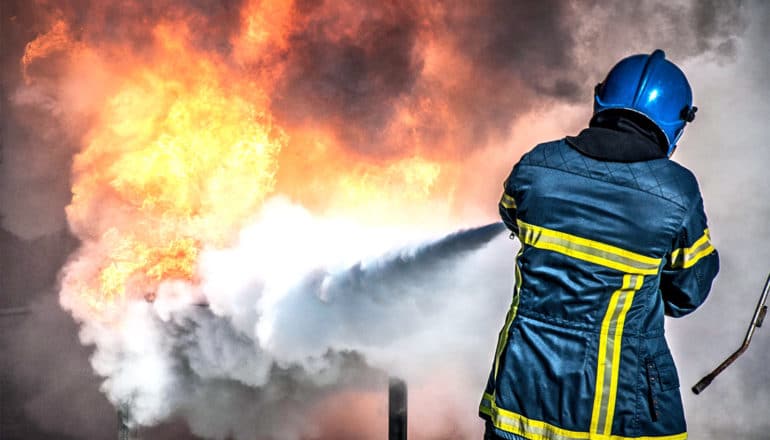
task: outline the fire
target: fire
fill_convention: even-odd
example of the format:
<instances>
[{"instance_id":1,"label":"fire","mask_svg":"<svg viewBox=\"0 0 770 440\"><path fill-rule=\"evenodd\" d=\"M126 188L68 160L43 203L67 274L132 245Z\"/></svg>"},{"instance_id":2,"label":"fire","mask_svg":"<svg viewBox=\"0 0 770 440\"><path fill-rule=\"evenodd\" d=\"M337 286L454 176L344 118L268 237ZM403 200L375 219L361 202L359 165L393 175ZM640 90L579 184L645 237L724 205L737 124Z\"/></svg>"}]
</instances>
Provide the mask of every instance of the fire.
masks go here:
<instances>
[{"instance_id":1,"label":"fire","mask_svg":"<svg viewBox=\"0 0 770 440\"><path fill-rule=\"evenodd\" d=\"M172 242L151 247L146 243L131 236L126 237L104 237L105 241L117 240L108 259L108 265L99 272L99 288L95 291L88 292L87 300L93 307L101 308L104 302L114 302L122 297L131 279L136 287L137 276L144 276L144 282L159 282L165 279L186 279L190 280L194 278L194 267L198 254L199 243L190 238L174 238ZM106 235L117 236L120 232L112 228ZM144 298L154 297L153 292L149 291Z\"/></svg>"},{"instance_id":2,"label":"fire","mask_svg":"<svg viewBox=\"0 0 770 440\"><path fill-rule=\"evenodd\" d=\"M419 157L412 157L405 159L401 159L373 172L360 167L357 173L344 175L339 181L339 190L345 206L359 206L368 205L381 213L386 208L399 208L401 203L406 202L420 203L429 197L434 186L440 174L441 168L438 164L425 160ZM389 197L378 196L377 188L400 188L399 194L388 194Z\"/></svg>"},{"instance_id":3,"label":"fire","mask_svg":"<svg viewBox=\"0 0 770 440\"><path fill-rule=\"evenodd\" d=\"M79 289L86 303L97 308L113 305L123 299L141 297L155 290L161 281L175 279L194 281L198 253L206 246L226 246L259 209L266 196L274 190L278 155L287 137L273 122L267 110L269 102L263 90L254 82L228 82L230 71L217 60L199 55L167 27L159 27L154 32L160 48L152 63L140 65L124 74L117 89L98 112L98 121L86 136L83 149L74 160L73 200L66 212L71 225L78 236L96 240L108 248L98 272Z\"/></svg>"},{"instance_id":4,"label":"fire","mask_svg":"<svg viewBox=\"0 0 770 440\"><path fill-rule=\"evenodd\" d=\"M183 22L160 22L148 30L152 40L150 48L139 52L127 45L94 41L73 33L66 21L54 20L48 32L28 43L21 65L29 83L35 83L35 64L55 54L69 60L68 78L104 78L90 93L100 96L88 102L89 129L82 136L82 148L73 163L72 200L66 211L72 231L84 242L84 249L99 249L83 253L66 272L64 283L73 309L107 315L128 301L155 297L160 282L178 279L196 284L196 265L202 249L227 247L257 214L268 196L283 194L320 214L354 217L361 221L378 222L431 217L452 197L451 166L419 154L421 148L404 148L408 153L369 158L345 149L333 133L322 124L282 126L271 113L272 95L283 70L282 60L295 22L292 2L251 1L240 10L241 29L230 38L231 52L224 54L194 45L194 32ZM66 84L61 88L85 92L87 83Z\"/></svg>"},{"instance_id":5,"label":"fire","mask_svg":"<svg viewBox=\"0 0 770 440\"><path fill-rule=\"evenodd\" d=\"M63 20L59 19L53 23L50 30L45 34L33 40L26 45L25 52L21 60L22 71L26 80L30 81L27 70L29 66L34 60L45 57L55 52L65 50L72 47L73 42L70 36L70 32L68 24Z\"/></svg>"}]
</instances>

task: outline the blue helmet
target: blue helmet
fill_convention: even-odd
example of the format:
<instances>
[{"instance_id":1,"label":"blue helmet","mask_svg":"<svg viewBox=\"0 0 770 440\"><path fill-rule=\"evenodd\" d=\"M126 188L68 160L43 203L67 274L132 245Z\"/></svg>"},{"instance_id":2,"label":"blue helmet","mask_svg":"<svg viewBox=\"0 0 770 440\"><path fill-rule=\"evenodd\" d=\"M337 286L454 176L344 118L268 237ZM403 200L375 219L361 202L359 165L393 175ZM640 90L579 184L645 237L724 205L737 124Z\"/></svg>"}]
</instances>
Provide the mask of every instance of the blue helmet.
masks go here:
<instances>
[{"instance_id":1,"label":"blue helmet","mask_svg":"<svg viewBox=\"0 0 770 440\"><path fill-rule=\"evenodd\" d=\"M693 121L698 107L692 106L692 91L684 73L673 63L665 59L665 53L658 49L649 55L641 54L628 57L618 62L610 71L604 81L596 86L594 98L594 117L605 110L618 109L628 110L641 114L653 122L664 136L668 145L667 156L672 154L687 122Z\"/></svg>"}]
</instances>

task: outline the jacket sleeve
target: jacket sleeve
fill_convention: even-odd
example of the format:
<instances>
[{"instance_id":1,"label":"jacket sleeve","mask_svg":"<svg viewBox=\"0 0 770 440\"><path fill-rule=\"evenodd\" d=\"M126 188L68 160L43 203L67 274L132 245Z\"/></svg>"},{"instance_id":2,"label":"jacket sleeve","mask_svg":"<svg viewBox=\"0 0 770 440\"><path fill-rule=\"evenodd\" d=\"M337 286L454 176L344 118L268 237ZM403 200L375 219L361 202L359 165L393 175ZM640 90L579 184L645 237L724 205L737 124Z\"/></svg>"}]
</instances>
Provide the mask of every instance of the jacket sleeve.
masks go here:
<instances>
[{"instance_id":1,"label":"jacket sleeve","mask_svg":"<svg viewBox=\"0 0 770 440\"><path fill-rule=\"evenodd\" d=\"M499 204L499 212L502 219L507 228L512 231L513 234L518 236L518 227L516 219L517 208L516 201L514 197L514 189L513 185L514 179L514 173L517 171L515 166L513 170L503 185L503 192Z\"/></svg>"},{"instance_id":2,"label":"jacket sleeve","mask_svg":"<svg viewBox=\"0 0 770 440\"><path fill-rule=\"evenodd\" d=\"M719 258L716 250L711 243L702 199L699 195L697 200L685 217L673 244L673 248L666 258L666 263L662 271L660 287L664 302L666 315L674 317L681 317L693 311L705 301L711 288L712 282L719 271Z\"/></svg>"}]
</instances>

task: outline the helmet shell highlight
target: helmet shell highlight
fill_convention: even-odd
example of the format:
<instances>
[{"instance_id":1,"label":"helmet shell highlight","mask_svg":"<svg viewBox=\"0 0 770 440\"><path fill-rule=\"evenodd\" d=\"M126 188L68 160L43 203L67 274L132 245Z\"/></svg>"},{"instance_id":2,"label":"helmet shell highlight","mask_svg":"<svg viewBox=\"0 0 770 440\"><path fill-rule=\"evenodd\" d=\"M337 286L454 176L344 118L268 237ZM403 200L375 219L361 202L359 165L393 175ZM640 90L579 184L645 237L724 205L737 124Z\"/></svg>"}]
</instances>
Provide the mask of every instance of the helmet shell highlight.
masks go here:
<instances>
[{"instance_id":1,"label":"helmet shell highlight","mask_svg":"<svg viewBox=\"0 0 770 440\"><path fill-rule=\"evenodd\" d=\"M629 110L641 114L652 121L660 130L668 143L668 156L672 154L687 122L693 121L696 108L692 106L692 90L683 72L673 63L665 59L665 53L657 48L651 55L642 54L630 56L620 61L612 68L603 82L596 86L594 98L594 116L606 110L617 109Z\"/></svg>"}]
</instances>

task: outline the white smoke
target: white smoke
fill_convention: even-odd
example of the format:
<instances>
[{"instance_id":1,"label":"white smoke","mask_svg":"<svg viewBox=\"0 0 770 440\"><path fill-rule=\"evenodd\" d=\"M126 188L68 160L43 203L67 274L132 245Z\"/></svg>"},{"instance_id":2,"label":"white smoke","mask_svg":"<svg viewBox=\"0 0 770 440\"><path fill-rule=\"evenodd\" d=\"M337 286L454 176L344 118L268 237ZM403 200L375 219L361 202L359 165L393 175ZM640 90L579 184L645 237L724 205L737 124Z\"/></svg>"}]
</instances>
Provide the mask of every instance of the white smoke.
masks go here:
<instances>
[{"instance_id":1,"label":"white smoke","mask_svg":"<svg viewBox=\"0 0 770 440\"><path fill-rule=\"evenodd\" d=\"M244 230L236 247L203 252L199 267L200 284L172 281L161 284L155 303L141 301L130 304L119 322L84 321L80 340L96 347L91 362L96 373L105 378L102 389L114 405L128 408L132 424L149 425L180 415L186 418L193 432L207 438L299 438L325 428L308 422L320 403L349 392L372 393L385 397L386 376L397 375L435 395L435 387L426 385L440 376L473 374L489 361L494 331L500 322L482 322L473 305L494 294L505 302L510 279L506 266L490 264L489 255L474 253L503 231L500 223L439 237L420 230L366 228L340 219L317 219L301 207L279 197L268 200L256 224ZM457 404L475 406L476 402L466 402L467 389L459 386L451 393ZM443 418L419 428L441 433ZM470 437L477 424L470 418L460 428ZM481 341L466 329L489 327ZM378 437L381 432L357 432L358 438ZM496 266L506 275L488 280ZM490 299L490 307L499 308L498 299ZM480 391L482 375L472 384Z\"/></svg>"},{"instance_id":2,"label":"white smoke","mask_svg":"<svg viewBox=\"0 0 770 440\"><path fill-rule=\"evenodd\" d=\"M713 240L720 253L721 270L708 301L689 318L668 322L672 351L678 366L689 430L693 439L716 440L727 438L759 440L770 438L770 371L767 367L770 356L770 334L766 326L758 330L748 350L699 395L691 394L690 387L739 347L743 339L770 267L770 196L770 175L767 171L770 152L766 145L770 134L765 116L770 110L770 91L765 84L769 67L770 18L766 2L755 2L745 5L751 12L751 22L746 35L738 45L734 63L725 65L712 63L707 59L694 59L684 67L693 85L695 103L700 109L695 121L685 134L685 141L675 157L695 172L701 185Z\"/></svg>"}]
</instances>

